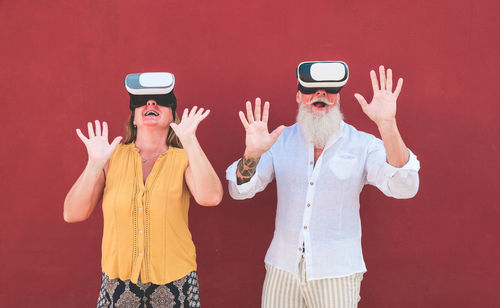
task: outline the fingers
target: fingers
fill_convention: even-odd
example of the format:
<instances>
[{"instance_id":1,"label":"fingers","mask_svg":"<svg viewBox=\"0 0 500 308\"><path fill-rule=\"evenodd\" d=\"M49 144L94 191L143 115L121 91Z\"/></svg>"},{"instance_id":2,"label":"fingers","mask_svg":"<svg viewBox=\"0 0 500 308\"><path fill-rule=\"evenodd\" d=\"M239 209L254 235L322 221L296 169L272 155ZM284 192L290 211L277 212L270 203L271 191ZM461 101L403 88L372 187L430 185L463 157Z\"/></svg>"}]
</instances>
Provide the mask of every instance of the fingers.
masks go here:
<instances>
[{"instance_id":1,"label":"fingers","mask_svg":"<svg viewBox=\"0 0 500 308\"><path fill-rule=\"evenodd\" d=\"M100 121L96 120L95 119L95 124L96 128L95 132L96 136L101 136L101 128Z\"/></svg>"},{"instance_id":2,"label":"fingers","mask_svg":"<svg viewBox=\"0 0 500 308\"><path fill-rule=\"evenodd\" d=\"M210 110L208 110L204 111L204 108L200 108L196 115L197 119L196 119L198 123L199 123L205 119L210 113Z\"/></svg>"},{"instance_id":3,"label":"fingers","mask_svg":"<svg viewBox=\"0 0 500 308\"><path fill-rule=\"evenodd\" d=\"M189 113L189 117L191 117L195 115L196 114L197 106L194 106Z\"/></svg>"},{"instance_id":4,"label":"fingers","mask_svg":"<svg viewBox=\"0 0 500 308\"><path fill-rule=\"evenodd\" d=\"M171 125L170 126L177 135L177 130L178 124L177 124L173 122L169 124Z\"/></svg>"},{"instance_id":5,"label":"fingers","mask_svg":"<svg viewBox=\"0 0 500 308\"><path fill-rule=\"evenodd\" d=\"M276 141L280 135L283 131L285 127L286 126L282 125L280 126L276 129L275 129L271 135L273 142L273 143L276 142Z\"/></svg>"},{"instance_id":6,"label":"fingers","mask_svg":"<svg viewBox=\"0 0 500 308\"><path fill-rule=\"evenodd\" d=\"M76 129L76 132L78 136L82 141L84 143L88 142L88 140L83 134L80 129Z\"/></svg>"},{"instance_id":7,"label":"fingers","mask_svg":"<svg viewBox=\"0 0 500 308\"><path fill-rule=\"evenodd\" d=\"M262 117L262 121L266 124L267 124L269 115L270 104L267 100L264 105L264 107Z\"/></svg>"},{"instance_id":8,"label":"fingers","mask_svg":"<svg viewBox=\"0 0 500 308\"><path fill-rule=\"evenodd\" d=\"M373 91L375 92L379 90L379 87L377 78L376 74L374 70L372 70L370 71L370 75Z\"/></svg>"},{"instance_id":9,"label":"fingers","mask_svg":"<svg viewBox=\"0 0 500 308\"><path fill-rule=\"evenodd\" d=\"M246 107L248 123L251 124L254 122L254 118L253 116L251 102L249 101L246 102Z\"/></svg>"},{"instance_id":10,"label":"fingers","mask_svg":"<svg viewBox=\"0 0 500 308\"><path fill-rule=\"evenodd\" d=\"M355 97L363 109L367 106L368 106L368 104L364 97L361 95L357 93L353 95L355 96Z\"/></svg>"},{"instance_id":11,"label":"fingers","mask_svg":"<svg viewBox=\"0 0 500 308\"><path fill-rule=\"evenodd\" d=\"M261 119L261 100L260 98L256 98L255 103L255 110L254 114L255 118L255 121L260 121Z\"/></svg>"},{"instance_id":12,"label":"fingers","mask_svg":"<svg viewBox=\"0 0 500 308\"><path fill-rule=\"evenodd\" d=\"M380 89L382 90L386 90L386 78L385 69L383 65L382 64L379 68L380 84Z\"/></svg>"},{"instance_id":13,"label":"fingers","mask_svg":"<svg viewBox=\"0 0 500 308\"><path fill-rule=\"evenodd\" d=\"M188 116L188 108L185 108L183 112L181 120L182 120Z\"/></svg>"},{"instance_id":14,"label":"fingers","mask_svg":"<svg viewBox=\"0 0 500 308\"><path fill-rule=\"evenodd\" d=\"M401 91L403 83L403 78L399 78L398 82L396 86L396 88L394 92L394 94L396 97L396 99L399 95Z\"/></svg>"},{"instance_id":15,"label":"fingers","mask_svg":"<svg viewBox=\"0 0 500 308\"><path fill-rule=\"evenodd\" d=\"M104 121L103 120L102 129L102 136L105 137L106 140L108 140L108 126L106 122Z\"/></svg>"},{"instance_id":16,"label":"fingers","mask_svg":"<svg viewBox=\"0 0 500 308\"><path fill-rule=\"evenodd\" d=\"M209 109L205 111L206 112L200 113L200 121L204 120L210 113L210 110ZM199 109L202 110L203 110L203 108Z\"/></svg>"},{"instance_id":17,"label":"fingers","mask_svg":"<svg viewBox=\"0 0 500 308\"><path fill-rule=\"evenodd\" d=\"M88 128L89 139L95 137L95 136L92 124L91 122L88 122L87 126Z\"/></svg>"},{"instance_id":18,"label":"fingers","mask_svg":"<svg viewBox=\"0 0 500 308\"><path fill-rule=\"evenodd\" d=\"M392 94L392 71L393 70L389 69L387 71L387 77L386 86L387 90L391 92Z\"/></svg>"},{"instance_id":19,"label":"fingers","mask_svg":"<svg viewBox=\"0 0 500 308\"><path fill-rule=\"evenodd\" d=\"M243 111L239 111L239 113L238 114L241 121L245 129L246 130L249 126L249 124L246 119Z\"/></svg>"},{"instance_id":20,"label":"fingers","mask_svg":"<svg viewBox=\"0 0 500 308\"><path fill-rule=\"evenodd\" d=\"M115 149L122 139L122 138L123 137L119 136L117 137L113 140L113 141L110 146L111 146L112 151L116 150Z\"/></svg>"}]
</instances>

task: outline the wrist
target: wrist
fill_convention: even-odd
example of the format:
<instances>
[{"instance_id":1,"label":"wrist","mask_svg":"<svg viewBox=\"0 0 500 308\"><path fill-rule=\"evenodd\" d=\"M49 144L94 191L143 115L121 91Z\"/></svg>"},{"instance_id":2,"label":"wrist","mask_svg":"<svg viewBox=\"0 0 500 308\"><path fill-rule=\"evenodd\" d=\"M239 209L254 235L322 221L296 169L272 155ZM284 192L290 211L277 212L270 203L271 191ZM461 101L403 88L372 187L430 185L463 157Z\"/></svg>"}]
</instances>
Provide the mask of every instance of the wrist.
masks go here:
<instances>
[{"instance_id":1,"label":"wrist","mask_svg":"<svg viewBox=\"0 0 500 308\"><path fill-rule=\"evenodd\" d=\"M195 135L193 133L192 135L184 136L178 136L180 141L183 146L184 147L188 147L194 144L196 144L197 140Z\"/></svg>"},{"instance_id":2,"label":"wrist","mask_svg":"<svg viewBox=\"0 0 500 308\"><path fill-rule=\"evenodd\" d=\"M396 121L395 117L394 119L382 120L377 121L376 124L379 129L379 130L392 129L397 127Z\"/></svg>"},{"instance_id":3,"label":"wrist","mask_svg":"<svg viewBox=\"0 0 500 308\"><path fill-rule=\"evenodd\" d=\"M260 158L262 156L263 152L251 149L246 148L244 153L244 157L247 158Z\"/></svg>"},{"instance_id":4,"label":"wrist","mask_svg":"<svg viewBox=\"0 0 500 308\"><path fill-rule=\"evenodd\" d=\"M106 162L90 160L90 158L87 163L86 169L90 172L94 174L100 174L102 171Z\"/></svg>"}]
</instances>

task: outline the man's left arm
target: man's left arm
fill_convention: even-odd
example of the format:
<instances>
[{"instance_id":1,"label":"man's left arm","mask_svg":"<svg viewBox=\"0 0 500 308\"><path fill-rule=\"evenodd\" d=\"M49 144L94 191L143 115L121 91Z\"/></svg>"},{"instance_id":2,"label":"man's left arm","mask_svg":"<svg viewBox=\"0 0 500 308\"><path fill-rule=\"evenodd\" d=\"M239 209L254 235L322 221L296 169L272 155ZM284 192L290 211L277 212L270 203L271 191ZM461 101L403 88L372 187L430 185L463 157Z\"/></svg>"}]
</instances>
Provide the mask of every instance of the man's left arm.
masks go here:
<instances>
[{"instance_id":1,"label":"man's left arm","mask_svg":"<svg viewBox=\"0 0 500 308\"><path fill-rule=\"evenodd\" d=\"M376 185L386 194L394 197L405 198L412 197L418 189L418 174L419 164L414 155L411 155L400 134L396 122L396 102L403 85L403 79L399 78L395 90L392 90L393 85L392 80L392 70L388 69L386 74L385 68L381 65L379 69L380 79L379 81L374 70L370 71L370 76L374 93L372 101L369 104L362 95L356 93L355 97L361 105L363 111L378 127L385 150L385 160L392 167L387 167L384 173L387 177L382 181L381 177L377 176L370 179L370 174L368 174L368 181Z\"/></svg>"}]
</instances>

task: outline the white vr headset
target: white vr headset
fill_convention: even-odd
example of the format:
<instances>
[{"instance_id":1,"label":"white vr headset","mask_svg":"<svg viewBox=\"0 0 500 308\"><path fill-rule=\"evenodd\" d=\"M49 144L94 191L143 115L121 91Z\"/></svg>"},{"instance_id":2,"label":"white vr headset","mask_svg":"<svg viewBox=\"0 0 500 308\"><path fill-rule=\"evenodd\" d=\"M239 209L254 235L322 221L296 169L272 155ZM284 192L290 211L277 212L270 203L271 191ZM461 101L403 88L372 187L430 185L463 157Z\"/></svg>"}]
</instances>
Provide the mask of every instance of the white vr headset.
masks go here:
<instances>
[{"instance_id":1,"label":"white vr headset","mask_svg":"<svg viewBox=\"0 0 500 308\"><path fill-rule=\"evenodd\" d=\"M163 72L148 72L146 73L140 73L128 74L125 79L125 86L130 95L130 109L133 110L138 107L145 105L148 100L155 100L157 104L167 107L171 107L173 112L175 112L177 101L173 91L175 83L175 79L173 73Z\"/></svg>"},{"instance_id":2,"label":"white vr headset","mask_svg":"<svg viewBox=\"0 0 500 308\"><path fill-rule=\"evenodd\" d=\"M150 73L142 73L128 74L125 79L125 85L127 90L130 94L137 95L155 95L168 94L174 89L175 79L173 74L166 72L152 72Z\"/></svg>"},{"instance_id":3,"label":"white vr headset","mask_svg":"<svg viewBox=\"0 0 500 308\"><path fill-rule=\"evenodd\" d=\"M329 93L338 93L347 82L349 73L347 64L341 61L309 61L300 63L297 69L298 87L299 91L305 94L313 94L318 90L322 89Z\"/></svg>"}]
</instances>

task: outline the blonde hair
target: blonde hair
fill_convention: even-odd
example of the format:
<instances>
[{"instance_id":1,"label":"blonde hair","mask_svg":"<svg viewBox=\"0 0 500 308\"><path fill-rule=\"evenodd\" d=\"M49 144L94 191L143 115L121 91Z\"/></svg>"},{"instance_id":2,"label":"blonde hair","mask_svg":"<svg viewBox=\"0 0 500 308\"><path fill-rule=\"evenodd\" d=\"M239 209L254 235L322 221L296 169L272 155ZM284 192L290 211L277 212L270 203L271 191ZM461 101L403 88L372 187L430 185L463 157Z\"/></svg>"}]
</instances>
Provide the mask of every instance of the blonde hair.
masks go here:
<instances>
[{"instance_id":1,"label":"blonde hair","mask_svg":"<svg viewBox=\"0 0 500 308\"><path fill-rule=\"evenodd\" d=\"M136 141L137 133L137 128L134 124L134 111L132 111L125 126L126 134L124 142L125 144L129 144ZM169 128L169 130L166 141L166 145L179 148L183 148L181 143L179 139L172 128ZM175 112L173 122L177 124L180 124L180 119Z\"/></svg>"}]
</instances>

